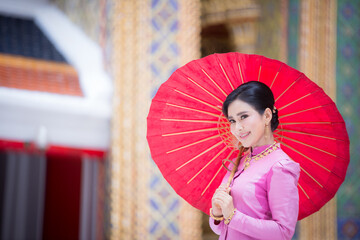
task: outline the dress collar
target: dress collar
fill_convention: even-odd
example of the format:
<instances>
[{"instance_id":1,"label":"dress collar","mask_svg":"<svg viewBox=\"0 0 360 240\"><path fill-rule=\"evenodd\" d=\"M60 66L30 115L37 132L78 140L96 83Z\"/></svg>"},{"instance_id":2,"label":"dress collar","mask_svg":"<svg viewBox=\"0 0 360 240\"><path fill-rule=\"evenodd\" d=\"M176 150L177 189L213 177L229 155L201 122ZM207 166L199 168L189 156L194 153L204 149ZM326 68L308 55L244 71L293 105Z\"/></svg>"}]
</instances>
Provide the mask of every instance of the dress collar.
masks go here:
<instances>
[{"instance_id":1,"label":"dress collar","mask_svg":"<svg viewBox=\"0 0 360 240\"><path fill-rule=\"evenodd\" d=\"M252 149L251 156L254 156L260 153L265 150L265 149L271 145L273 144L268 144L266 145L260 146L253 148Z\"/></svg>"}]
</instances>

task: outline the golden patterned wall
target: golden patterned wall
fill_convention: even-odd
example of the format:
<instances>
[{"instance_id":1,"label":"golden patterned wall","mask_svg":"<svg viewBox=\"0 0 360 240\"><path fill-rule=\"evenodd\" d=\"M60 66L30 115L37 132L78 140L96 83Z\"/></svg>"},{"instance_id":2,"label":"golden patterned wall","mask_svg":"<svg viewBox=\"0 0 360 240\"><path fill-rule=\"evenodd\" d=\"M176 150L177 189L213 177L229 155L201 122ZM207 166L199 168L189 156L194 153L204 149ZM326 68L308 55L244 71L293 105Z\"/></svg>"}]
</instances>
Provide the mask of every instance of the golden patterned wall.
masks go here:
<instances>
[{"instance_id":1,"label":"golden patterned wall","mask_svg":"<svg viewBox=\"0 0 360 240\"><path fill-rule=\"evenodd\" d=\"M149 16L147 1L119 1L114 4L113 25L114 23L113 40L114 51L113 56L114 88L111 149L110 176L110 200L109 204L110 210L110 224L107 235L111 239L146 239L147 233L148 210L147 193L147 185L149 174L148 150L146 140L146 119L149 103L150 79L146 69L148 56L147 51L149 44L149 33L144 26Z\"/></svg>"},{"instance_id":2,"label":"golden patterned wall","mask_svg":"<svg viewBox=\"0 0 360 240\"><path fill-rule=\"evenodd\" d=\"M113 20L114 28L113 35L114 94L112 128L113 135L112 140L110 169L111 173L109 203L110 212L107 232L109 239L201 239L201 217L200 212L181 200L169 187L150 158L146 137L146 120L152 96L159 86L163 82L169 77L172 69L180 66L186 62L199 57L200 5L198 1L187 0L175 1L160 1L152 2L145 0L137 1L121 1L115 2Z\"/></svg>"},{"instance_id":3,"label":"golden patterned wall","mask_svg":"<svg viewBox=\"0 0 360 240\"><path fill-rule=\"evenodd\" d=\"M337 0L301 0L300 19L300 38L299 61L299 70L305 73L313 81L323 88L326 93L335 101L336 97L336 18ZM318 212L305 219L300 222L300 231L299 235L300 239L337 239L337 230L336 197L330 201Z\"/></svg>"},{"instance_id":4,"label":"golden patterned wall","mask_svg":"<svg viewBox=\"0 0 360 240\"><path fill-rule=\"evenodd\" d=\"M287 42L288 8L288 0L274 0L270 1L266 0L260 0L258 1L261 11L261 16L258 22L258 29L257 46L256 53L285 62L287 62L287 54L288 46Z\"/></svg>"},{"instance_id":5,"label":"golden patterned wall","mask_svg":"<svg viewBox=\"0 0 360 240\"><path fill-rule=\"evenodd\" d=\"M200 16L201 12L200 8L201 6L200 1L196 0L181 0L179 8L179 30L178 39L179 45L181 49L180 60L180 65L183 65L192 60L200 58L200 35L201 25ZM202 231L201 227L202 221L202 214L199 210L195 209L182 199L180 207L179 220L180 234L179 235L180 239L192 240L193 239L200 239L202 235Z\"/></svg>"}]
</instances>

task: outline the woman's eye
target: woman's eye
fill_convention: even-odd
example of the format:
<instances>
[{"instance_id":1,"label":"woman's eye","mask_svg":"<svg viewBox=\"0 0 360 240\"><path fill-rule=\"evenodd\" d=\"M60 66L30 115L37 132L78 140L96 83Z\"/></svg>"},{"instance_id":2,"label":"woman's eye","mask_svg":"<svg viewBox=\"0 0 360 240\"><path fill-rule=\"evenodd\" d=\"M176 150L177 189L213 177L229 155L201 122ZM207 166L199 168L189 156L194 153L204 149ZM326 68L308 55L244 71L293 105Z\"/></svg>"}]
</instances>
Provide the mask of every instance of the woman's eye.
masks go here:
<instances>
[{"instance_id":1,"label":"woman's eye","mask_svg":"<svg viewBox=\"0 0 360 240\"><path fill-rule=\"evenodd\" d=\"M243 115L239 118L242 120L248 117L248 115Z\"/></svg>"},{"instance_id":2,"label":"woman's eye","mask_svg":"<svg viewBox=\"0 0 360 240\"><path fill-rule=\"evenodd\" d=\"M231 120L233 119L229 120L230 124L236 123L235 122L235 120Z\"/></svg>"}]
</instances>

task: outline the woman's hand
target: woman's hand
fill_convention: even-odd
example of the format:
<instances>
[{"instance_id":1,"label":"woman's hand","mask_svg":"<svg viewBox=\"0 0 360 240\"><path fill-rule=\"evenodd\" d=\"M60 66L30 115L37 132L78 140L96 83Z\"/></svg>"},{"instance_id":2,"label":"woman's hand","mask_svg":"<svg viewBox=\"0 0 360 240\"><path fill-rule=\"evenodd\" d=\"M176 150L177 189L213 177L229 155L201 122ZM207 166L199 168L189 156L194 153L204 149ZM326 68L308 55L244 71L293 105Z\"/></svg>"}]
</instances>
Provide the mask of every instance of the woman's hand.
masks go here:
<instances>
[{"instance_id":1,"label":"woman's hand","mask_svg":"<svg viewBox=\"0 0 360 240\"><path fill-rule=\"evenodd\" d=\"M232 196L230 194L229 196L230 189L225 187L226 186L221 185L216 191L214 195L212 200L213 214L218 216L221 214L218 215L216 214L219 212L214 212L220 210L221 210L221 213L224 217L226 220L231 215L234 209L233 200ZM216 210L215 209L216 205L218 205L216 209Z\"/></svg>"},{"instance_id":2,"label":"woman's hand","mask_svg":"<svg viewBox=\"0 0 360 240\"><path fill-rule=\"evenodd\" d=\"M225 187L225 185L220 185L216 191L215 192L212 199L212 214L217 217L222 216L223 214L222 206L224 201L223 196L225 194L229 195L230 197L229 193L230 189Z\"/></svg>"}]
</instances>

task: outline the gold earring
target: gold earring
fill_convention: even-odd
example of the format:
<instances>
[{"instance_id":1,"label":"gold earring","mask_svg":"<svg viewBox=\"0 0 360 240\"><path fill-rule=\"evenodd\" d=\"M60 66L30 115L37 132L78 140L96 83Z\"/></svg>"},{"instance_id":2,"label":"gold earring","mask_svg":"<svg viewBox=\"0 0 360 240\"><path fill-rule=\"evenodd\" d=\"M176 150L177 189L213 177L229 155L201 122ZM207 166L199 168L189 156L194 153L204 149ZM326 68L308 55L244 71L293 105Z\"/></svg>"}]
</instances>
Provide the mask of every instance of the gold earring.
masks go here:
<instances>
[{"instance_id":1,"label":"gold earring","mask_svg":"<svg viewBox=\"0 0 360 240\"><path fill-rule=\"evenodd\" d=\"M268 139L269 136L267 135L269 135L267 129L269 125L269 123L266 123L265 126L264 131L265 139Z\"/></svg>"},{"instance_id":2,"label":"gold earring","mask_svg":"<svg viewBox=\"0 0 360 240\"><path fill-rule=\"evenodd\" d=\"M267 132L266 131L268 124L266 122L264 130L265 139L267 139Z\"/></svg>"}]
</instances>

